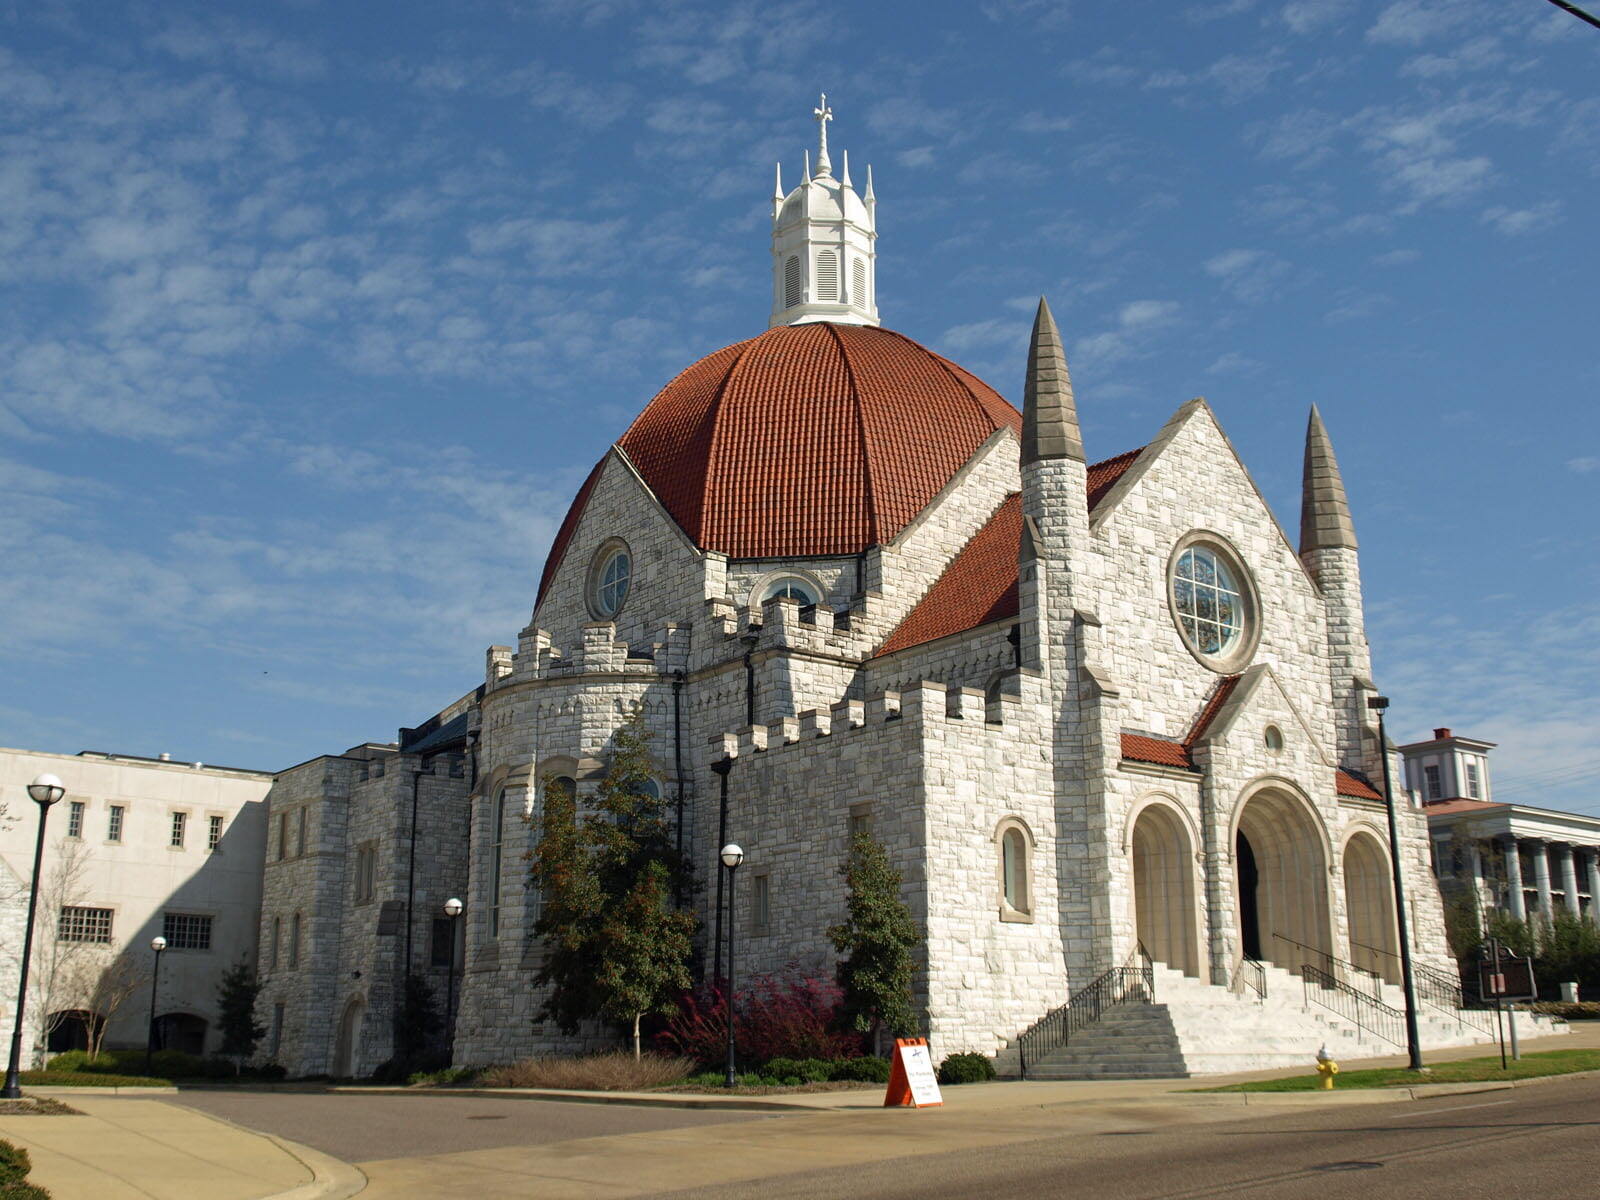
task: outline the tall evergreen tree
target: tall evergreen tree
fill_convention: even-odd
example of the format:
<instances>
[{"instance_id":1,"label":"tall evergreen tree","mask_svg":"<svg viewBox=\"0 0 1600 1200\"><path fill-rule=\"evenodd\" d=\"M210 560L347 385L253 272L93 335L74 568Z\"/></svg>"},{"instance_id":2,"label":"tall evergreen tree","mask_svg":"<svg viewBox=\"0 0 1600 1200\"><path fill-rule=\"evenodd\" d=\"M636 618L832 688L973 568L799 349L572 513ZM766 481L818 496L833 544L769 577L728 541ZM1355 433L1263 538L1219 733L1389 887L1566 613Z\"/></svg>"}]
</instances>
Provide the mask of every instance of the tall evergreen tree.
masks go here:
<instances>
[{"instance_id":1,"label":"tall evergreen tree","mask_svg":"<svg viewBox=\"0 0 1600 1200\"><path fill-rule=\"evenodd\" d=\"M671 843L666 805L655 783L648 734L641 712L635 711L616 733L608 768L589 811L583 814L569 788L547 778L539 840L531 856L533 881L543 895L535 933L544 939L546 954L535 983L553 988L543 1014L569 1033L598 1012L632 1025L637 1054L639 1020L646 1013L669 1010L678 993L690 984L687 968L696 921L691 913L673 908L670 897L686 872Z\"/></svg>"},{"instance_id":2,"label":"tall evergreen tree","mask_svg":"<svg viewBox=\"0 0 1600 1200\"><path fill-rule=\"evenodd\" d=\"M854 1029L870 1035L875 1048L882 1032L894 1037L914 1034L917 1020L911 1003L913 949L921 940L909 910L899 894L903 876L891 866L885 848L870 833L862 832L853 837L849 857L840 870L848 885L847 921L828 930L833 947L846 956L839 966L838 979L844 990L844 1013Z\"/></svg>"},{"instance_id":3,"label":"tall evergreen tree","mask_svg":"<svg viewBox=\"0 0 1600 1200\"><path fill-rule=\"evenodd\" d=\"M222 974L217 991L218 1025L221 1036L221 1053L235 1058L236 1068L252 1056L261 1039L266 1033L266 1026L256 1023L255 1012L261 985L254 971L246 961L242 959Z\"/></svg>"}]
</instances>

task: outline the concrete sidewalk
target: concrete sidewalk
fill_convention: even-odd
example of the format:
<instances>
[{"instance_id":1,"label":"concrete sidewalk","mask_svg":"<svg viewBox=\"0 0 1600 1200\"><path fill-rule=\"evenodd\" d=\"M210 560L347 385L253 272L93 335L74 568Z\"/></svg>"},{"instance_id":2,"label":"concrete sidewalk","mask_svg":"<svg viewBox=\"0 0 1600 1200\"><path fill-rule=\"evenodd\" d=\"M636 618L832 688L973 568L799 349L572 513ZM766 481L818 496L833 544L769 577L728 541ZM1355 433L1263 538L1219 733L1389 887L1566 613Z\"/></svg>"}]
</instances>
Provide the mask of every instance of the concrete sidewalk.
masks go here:
<instances>
[{"instance_id":1,"label":"concrete sidewalk","mask_svg":"<svg viewBox=\"0 0 1600 1200\"><path fill-rule=\"evenodd\" d=\"M34 1167L28 1179L48 1189L56 1200L263 1200L332 1200L355 1195L367 1182L358 1170L311 1149L252 1131L149 1096L103 1095L90 1088L29 1088L27 1094L56 1098L83 1114L0 1116L0 1137L28 1150Z\"/></svg>"}]
</instances>

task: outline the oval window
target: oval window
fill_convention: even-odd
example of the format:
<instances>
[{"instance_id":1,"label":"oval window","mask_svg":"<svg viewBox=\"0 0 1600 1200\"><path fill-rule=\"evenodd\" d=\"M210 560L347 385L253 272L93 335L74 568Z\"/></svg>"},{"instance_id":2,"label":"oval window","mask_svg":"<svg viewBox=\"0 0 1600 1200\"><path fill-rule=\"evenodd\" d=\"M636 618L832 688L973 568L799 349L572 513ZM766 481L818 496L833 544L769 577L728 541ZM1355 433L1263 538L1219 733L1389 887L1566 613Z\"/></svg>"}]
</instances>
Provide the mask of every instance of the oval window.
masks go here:
<instances>
[{"instance_id":1,"label":"oval window","mask_svg":"<svg viewBox=\"0 0 1600 1200\"><path fill-rule=\"evenodd\" d=\"M1219 671L1237 671L1248 663L1258 638L1254 584L1236 556L1219 541L1197 537L1183 540L1171 561L1168 583L1173 619L1188 649L1208 668Z\"/></svg>"},{"instance_id":2,"label":"oval window","mask_svg":"<svg viewBox=\"0 0 1600 1200\"><path fill-rule=\"evenodd\" d=\"M631 557L625 545L612 544L602 549L591 572L591 589L590 602L593 613L602 618L612 618L620 612L628 596L631 582Z\"/></svg>"}]
</instances>

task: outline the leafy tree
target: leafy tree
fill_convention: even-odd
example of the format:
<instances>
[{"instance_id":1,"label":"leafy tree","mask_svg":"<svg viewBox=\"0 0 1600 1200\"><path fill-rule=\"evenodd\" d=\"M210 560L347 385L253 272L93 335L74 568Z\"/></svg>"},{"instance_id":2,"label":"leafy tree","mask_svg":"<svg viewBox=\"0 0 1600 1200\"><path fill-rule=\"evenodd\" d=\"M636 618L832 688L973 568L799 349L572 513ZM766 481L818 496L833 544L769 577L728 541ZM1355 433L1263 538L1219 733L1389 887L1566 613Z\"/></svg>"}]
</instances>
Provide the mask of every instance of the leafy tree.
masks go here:
<instances>
[{"instance_id":1,"label":"leafy tree","mask_svg":"<svg viewBox=\"0 0 1600 1200\"><path fill-rule=\"evenodd\" d=\"M668 1013L676 1007L676 997L692 985L687 963L691 953L695 918L672 905L668 870L660 861L648 862L630 888L614 907L601 930L596 984L604 1012L615 1019L631 1022L635 1059L640 1057L640 1020L647 1013Z\"/></svg>"},{"instance_id":2,"label":"leafy tree","mask_svg":"<svg viewBox=\"0 0 1600 1200\"><path fill-rule=\"evenodd\" d=\"M838 977L844 991L844 1014L851 1027L870 1036L875 1047L881 1034L909 1037L915 1030L916 1020L911 1001L911 986L914 964L912 949L921 941L909 910L899 894L903 876L891 866L885 848L868 832L854 836L849 857L840 870L848 885L847 920L827 931L834 948L846 956L839 966Z\"/></svg>"},{"instance_id":3,"label":"leafy tree","mask_svg":"<svg viewBox=\"0 0 1600 1200\"><path fill-rule=\"evenodd\" d=\"M673 908L670 899L687 874L670 841L666 805L655 786L648 731L637 709L616 733L609 765L589 812L580 813L576 796L554 778L547 778L539 840L531 856L533 882L542 892L541 913L534 932L545 940L546 956L535 983L553 988L542 1014L570 1033L597 1012L633 1025L636 1055L639 1049L638 1024L645 1013L671 1011L678 994L690 984L687 968L696 921L691 913Z\"/></svg>"},{"instance_id":4,"label":"leafy tree","mask_svg":"<svg viewBox=\"0 0 1600 1200\"><path fill-rule=\"evenodd\" d=\"M222 975L217 991L218 1024L221 1035L221 1053L235 1058L236 1068L242 1067L243 1062L253 1056L257 1045L266 1033L266 1027L256 1022L255 1011L261 985L253 969L242 959Z\"/></svg>"}]
</instances>

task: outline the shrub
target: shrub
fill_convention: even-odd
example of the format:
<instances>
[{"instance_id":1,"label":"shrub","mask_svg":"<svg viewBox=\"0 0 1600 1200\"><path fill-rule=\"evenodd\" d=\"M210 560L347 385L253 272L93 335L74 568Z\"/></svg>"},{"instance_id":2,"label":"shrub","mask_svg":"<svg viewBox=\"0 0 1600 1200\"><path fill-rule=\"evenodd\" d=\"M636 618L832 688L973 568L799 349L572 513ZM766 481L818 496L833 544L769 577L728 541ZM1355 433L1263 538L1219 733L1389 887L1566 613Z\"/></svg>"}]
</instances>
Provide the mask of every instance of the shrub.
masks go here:
<instances>
[{"instance_id":1,"label":"shrub","mask_svg":"<svg viewBox=\"0 0 1600 1200\"><path fill-rule=\"evenodd\" d=\"M891 1073L891 1064L889 1060L873 1056L837 1060L832 1064L828 1080L839 1082L859 1082L887 1084Z\"/></svg>"},{"instance_id":2,"label":"shrub","mask_svg":"<svg viewBox=\"0 0 1600 1200\"><path fill-rule=\"evenodd\" d=\"M861 1054L862 1044L860 1034L840 1030L843 989L830 979L805 975L792 968L772 975L756 977L735 994L735 1032L740 1057L760 1062L781 1058L830 1060ZM681 997L678 1009L655 1039L656 1046L664 1052L686 1056L708 1066L721 1062L726 1054L726 1022L723 995L719 988L707 987Z\"/></svg>"},{"instance_id":3,"label":"shrub","mask_svg":"<svg viewBox=\"0 0 1600 1200\"><path fill-rule=\"evenodd\" d=\"M23 1084L33 1086L122 1087L167 1087L171 1085L171 1079L133 1075L108 1074L102 1071L60 1072L45 1070L30 1070L21 1072L20 1077Z\"/></svg>"},{"instance_id":4,"label":"shrub","mask_svg":"<svg viewBox=\"0 0 1600 1200\"><path fill-rule=\"evenodd\" d=\"M465 1067L452 1067L430 1072L415 1072L408 1078L408 1085L415 1087L453 1087L474 1083L479 1073L478 1069Z\"/></svg>"},{"instance_id":5,"label":"shrub","mask_svg":"<svg viewBox=\"0 0 1600 1200\"><path fill-rule=\"evenodd\" d=\"M39 1185L23 1181L0 1185L0 1200L51 1200L51 1194Z\"/></svg>"},{"instance_id":6,"label":"shrub","mask_svg":"<svg viewBox=\"0 0 1600 1200\"><path fill-rule=\"evenodd\" d=\"M937 1078L941 1085L954 1085L992 1081L996 1078L996 1072L992 1063L987 1057L979 1053L958 1053L947 1056L938 1067Z\"/></svg>"},{"instance_id":7,"label":"shrub","mask_svg":"<svg viewBox=\"0 0 1600 1200\"><path fill-rule=\"evenodd\" d=\"M429 1074L447 1069L450 1065L449 1051L437 1049L408 1056L392 1058L379 1065L372 1074L371 1079L376 1083L405 1084L416 1074Z\"/></svg>"},{"instance_id":8,"label":"shrub","mask_svg":"<svg viewBox=\"0 0 1600 1200\"><path fill-rule=\"evenodd\" d=\"M761 1068L760 1075L787 1082L791 1079L798 1083L824 1082L829 1080L833 1063L827 1060L816 1058L797 1059L783 1057L770 1060Z\"/></svg>"},{"instance_id":9,"label":"shrub","mask_svg":"<svg viewBox=\"0 0 1600 1200\"><path fill-rule=\"evenodd\" d=\"M52 1056L47 1060L45 1069L52 1071L76 1071L84 1069L86 1065L92 1061L85 1050L71 1050Z\"/></svg>"},{"instance_id":10,"label":"shrub","mask_svg":"<svg viewBox=\"0 0 1600 1200\"><path fill-rule=\"evenodd\" d=\"M204 1060L179 1050L157 1050L150 1058L149 1075L170 1079L199 1077L208 1073ZM120 1074L146 1074L146 1052L141 1049L124 1049L104 1052L94 1059L85 1061L79 1069L91 1073Z\"/></svg>"},{"instance_id":11,"label":"shrub","mask_svg":"<svg viewBox=\"0 0 1600 1200\"><path fill-rule=\"evenodd\" d=\"M1591 1001L1574 1002L1544 1001L1533 1004L1533 1011L1539 1014L1569 1020L1600 1020L1600 1002Z\"/></svg>"},{"instance_id":12,"label":"shrub","mask_svg":"<svg viewBox=\"0 0 1600 1200\"><path fill-rule=\"evenodd\" d=\"M0 1184L8 1184L24 1180L31 1169L31 1161L26 1150L0 1139Z\"/></svg>"},{"instance_id":13,"label":"shrub","mask_svg":"<svg viewBox=\"0 0 1600 1200\"><path fill-rule=\"evenodd\" d=\"M493 1067L482 1072L479 1082L488 1087L534 1088L611 1091L640 1090L680 1083L694 1070L695 1062L685 1057L646 1053L636 1060L630 1052L609 1052L595 1055L571 1057L544 1056L525 1059L507 1066Z\"/></svg>"}]
</instances>

